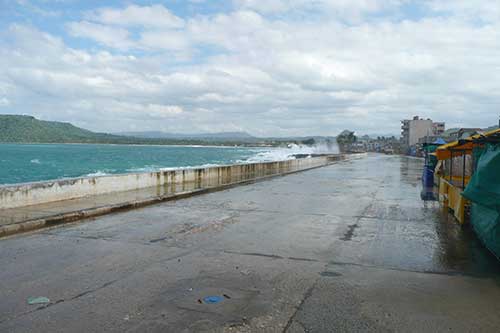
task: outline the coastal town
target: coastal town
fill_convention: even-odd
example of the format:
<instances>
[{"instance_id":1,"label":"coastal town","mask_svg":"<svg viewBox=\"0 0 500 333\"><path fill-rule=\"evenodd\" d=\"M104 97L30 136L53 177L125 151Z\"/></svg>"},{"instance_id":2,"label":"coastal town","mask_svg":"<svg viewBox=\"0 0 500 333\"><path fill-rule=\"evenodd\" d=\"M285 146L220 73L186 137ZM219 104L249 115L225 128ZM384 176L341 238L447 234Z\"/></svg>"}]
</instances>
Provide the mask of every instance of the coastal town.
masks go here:
<instances>
[{"instance_id":1,"label":"coastal town","mask_svg":"<svg viewBox=\"0 0 500 333\"><path fill-rule=\"evenodd\" d=\"M500 124L482 128L457 128L445 129L445 122L435 122L430 119L423 119L416 115L411 119L401 120L401 137L384 137L372 138L365 136L357 139L354 133L346 130L339 135L340 139L339 144L342 150L353 152L377 152L391 155L395 154L423 159L421 173L422 189L420 195L422 200L438 202L441 207L452 216L452 220L458 224L471 226L473 230L486 248L492 252L496 257L500 259L500 214L497 208L500 201L500 180L499 176L500 164ZM341 143L349 138L347 145Z\"/></svg>"},{"instance_id":2,"label":"coastal town","mask_svg":"<svg viewBox=\"0 0 500 333\"><path fill-rule=\"evenodd\" d=\"M446 129L446 122L435 122L429 118L424 119L417 116L415 116L410 119L401 120L401 131L400 136L379 136L375 137L367 135L356 137L356 140L351 143L347 149L351 151L362 152L379 152L389 154L398 154L417 157L425 157L425 146L436 142L442 144L451 142L494 130L500 128L500 120L495 124L481 128L477 127L455 127ZM351 132L347 130L339 134L341 136Z\"/></svg>"}]
</instances>

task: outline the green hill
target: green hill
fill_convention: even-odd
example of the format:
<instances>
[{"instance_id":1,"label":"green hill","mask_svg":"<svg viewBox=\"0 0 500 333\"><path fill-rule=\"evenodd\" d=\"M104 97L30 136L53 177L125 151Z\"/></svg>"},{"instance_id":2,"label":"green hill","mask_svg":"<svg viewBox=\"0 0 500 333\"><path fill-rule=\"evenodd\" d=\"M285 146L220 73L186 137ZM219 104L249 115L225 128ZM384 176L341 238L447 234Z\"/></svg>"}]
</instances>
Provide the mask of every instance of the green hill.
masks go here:
<instances>
[{"instance_id":1,"label":"green hill","mask_svg":"<svg viewBox=\"0 0 500 333\"><path fill-rule=\"evenodd\" d=\"M69 123L39 120L31 116L17 115L0 115L0 143L96 143L119 144L163 144L167 145L194 144L201 145L208 144L206 141L198 140L194 140L154 138L140 138L136 137L94 132L77 127ZM220 144L231 145L238 144L238 142L228 142L226 141ZM219 144L213 141L210 144Z\"/></svg>"},{"instance_id":2,"label":"green hill","mask_svg":"<svg viewBox=\"0 0 500 333\"><path fill-rule=\"evenodd\" d=\"M62 142L95 142L101 140L110 140L118 138L111 135L93 132L79 128L69 123L46 121L39 120L31 116L9 115L0 115L0 142L43 142L47 143Z\"/></svg>"}]
</instances>

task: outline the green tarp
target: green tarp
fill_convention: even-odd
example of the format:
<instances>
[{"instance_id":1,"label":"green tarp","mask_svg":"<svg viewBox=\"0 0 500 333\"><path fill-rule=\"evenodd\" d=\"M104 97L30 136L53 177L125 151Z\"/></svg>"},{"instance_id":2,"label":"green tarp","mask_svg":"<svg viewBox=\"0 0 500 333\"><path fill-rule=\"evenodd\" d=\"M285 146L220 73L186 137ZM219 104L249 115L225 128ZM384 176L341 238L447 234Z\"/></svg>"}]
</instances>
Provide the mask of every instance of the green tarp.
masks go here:
<instances>
[{"instance_id":1,"label":"green tarp","mask_svg":"<svg viewBox=\"0 0 500 333\"><path fill-rule=\"evenodd\" d=\"M428 158L427 165L431 167L433 170L436 166L438 161L436 156L430 154L434 152L435 152L438 146L438 145L431 144L426 146L422 149L428 153Z\"/></svg>"},{"instance_id":2,"label":"green tarp","mask_svg":"<svg viewBox=\"0 0 500 333\"><path fill-rule=\"evenodd\" d=\"M500 145L494 145L488 144L480 156L476 166L475 171L468 185L462 194L466 198L475 203L500 211Z\"/></svg>"},{"instance_id":3,"label":"green tarp","mask_svg":"<svg viewBox=\"0 0 500 333\"><path fill-rule=\"evenodd\" d=\"M500 145L492 145L488 144L484 149L475 149L473 152L475 162L475 171L469 183L462 194L466 198L472 202L471 211L471 223L478 236L486 246L489 249L500 259Z\"/></svg>"},{"instance_id":4,"label":"green tarp","mask_svg":"<svg viewBox=\"0 0 500 333\"><path fill-rule=\"evenodd\" d=\"M471 210L471 223L476 233L483 243L496 257L500 259L500 215L499 211L474 203L472 203Z\"/></svg>"},{"instance_id":5,"label":"green tarp","mask_svg":"<svg viewBox=\"0 0 500 333\"><path fill-rule=\"evenodd\" d=\"M484 147L474 147L473 150L472 155L474 163L474 170L478 169L477 168L477 165L481 155L484 151Z\"/></svg>"}]
</instances>

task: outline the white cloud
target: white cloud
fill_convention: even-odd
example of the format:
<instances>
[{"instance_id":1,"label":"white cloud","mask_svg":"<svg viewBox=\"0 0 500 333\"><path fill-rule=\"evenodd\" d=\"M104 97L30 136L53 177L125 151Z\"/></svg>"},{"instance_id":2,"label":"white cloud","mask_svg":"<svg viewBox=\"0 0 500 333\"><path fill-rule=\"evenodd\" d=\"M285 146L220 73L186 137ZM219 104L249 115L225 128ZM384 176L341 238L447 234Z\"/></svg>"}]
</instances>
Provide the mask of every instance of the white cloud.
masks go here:
<instances>
[{"instance_id":1,"label":"white cloud","mask_svg":"<svg viewBox=\"0 0 500 333\"><path fill-rule=\"evenodd\" d=\"M122 50L127 50L133 46L133 42L129 40L129 33L127 29L112 27L100 24L88 22L89 21L82 21L80 22L72 22L68 24L69 33L75 37L80 37L89 38L103 45Z\"/></svg>"},{"instance_id":2,"label":"white cloud","mask_svg":"<svg viewBox=\"0 0 500 333\"><path fill-rule=\"evenodd\" d=\"M0 107L5 107L10 105L10 101L6 98L5 97L1 97L0 100Z\"/></svg>"},{"instance_id":3,"label":"white cloud","mask_svg":"<svg viewBox=\"0 0 500 333\"><path fill-rule=\"evenodd\" d=\"M183 109L179 106L173 105L164 105L152 104L148 104L145 109L148 114L149 115L154 117L165 118L182 113Z\"/></svg>"},{"instance_id":4,"label":"white cloud","mask_svg":"<svg viewBox=\"0 0 500 333\"><path fill-rule=\"evenodd\" d=\"M99 15L84 21L67 23L71 35L89 38L106 47L96 46L92 51L72 48L61 38L23 25L13 25L0 41L0 96L9 100L14 111L28 113L35 109L47 119L73 121L82 126L101 131L148 130L162 129L174 132L219 131L240 128L258 135L283 135L336 134L345 127L371 133L399 133L399 119L417 114L457 125L479 127L496 123L500 101L500 77L493 74L500 66L500 23L495 19L479 24L463 10L455 9L440 15L441 9L427 5L433 15L416 20L364 19L364 15L398 10L401 1L280 1L271 2L239 1L235 11L188 17L179 25L154 23L147 25L138 17L131 20L128 8L95 10ZM326 10L323 16L307 17L311 4ZM357 24L345 24L344 14L356 19ZM304 15L302 20L295 19L297 11ZM477 8L483 8L487 2L481 1ZM99 16L104 12L115 14Z\"/></svg>"},{"instance_id":5,"label":"white cloud","mask_svg":"<svg viewBox=\"0 0 500 333\"><path fill-rule=\"evenodd\" d=\"M361 19L362 15L370 13L376 13L385 10L397 9L402 4L409 1L405 0L358 0L354 1L350 0L272 0L265 1L255 0L233 0L234 7L241 9L253 10L265 14L281 14L289 12L313 12L330 15L335 15L335 18L350 21L357 21Z\"/></svg>"},{"instance_id":6,"label":"white cloud","mask_svg":"<svg viewBox=\"0 0 500 333\"><path fill-rule=\"evenodd\" d=\"M237 8L244 9L248 9L258 11L262 13L273 13L284 12L290 10L293 6L291 1L281 0L270 0L266 1L252 0L234 0L233 2Z\"/></svg>"},{"instance_id":7,"label":"white cloud","mask_svg":"<svg viewBox=\"0 0 500 333\"><path fill-rule=\"evenodd\" d=\"M61 11L51 10L46 10L42 8L39 6L35 5L28 0L16 0L16 3L21 6L36 14L37 15L45 17L52 17L61 16L62 12Z\"/></svg>"},{"instance_id":8,"label":"white cloud","mask_svg":"<svg viewBox=\"0 0 500 333\"><path fill-rule=\"evenodd\" d=\"M173 31L151 31L142 33L139 41L138 41L136 46L139 48L144 48L154 50L162 49L167 50L171 50L184 51L188 50L191 46L190 41L185 34Z\"/></svg>"},{"instance_id":9,"label":"white cloud","mask_svg":"<svg viewBox=\"0 0 500 333\"><path fill-rule=\"evenodd\" d=\"M171 13L168 9L161 5L142 6L130 5L123 9L102 8L86 16L91 20L96 21L104 24L108 24L126 26L137 26L159 28L181 28L184 24L184 20Z\"/></svg>"},{"instance_id":10,"label":"white cloud","mask_svg":"<svg viewBox=\"0 0 500 333\"><path fill-rule=\"evenodd\" d=\"M473 21L479 19L488 22L497 22L500 18L500 5L494 1L486 1L482 0L478 1L462 0L428 0L423 3L432 10L439 13L443 13L460 19Z\"/></svg>"},{"instance_id":11,"label":"white cloud","mask_svg":"<svg viewBox=\"0 0 500 333\"><path fill-rule=\"evenodd\" d=\"M145 119L143 118L152 119L157 119L170 118L184 112L182 107L175 105L168 105L149 103L139 103L119 101L115 100L104 104L104 106L98 106L100 107L104 107L106 112L110 112L119 116L123 116L128 118ZM83 100L78 102L75 107L88 110L96 107L96 105L88 102L90 101Z\"/></svg>"}]
</instances>

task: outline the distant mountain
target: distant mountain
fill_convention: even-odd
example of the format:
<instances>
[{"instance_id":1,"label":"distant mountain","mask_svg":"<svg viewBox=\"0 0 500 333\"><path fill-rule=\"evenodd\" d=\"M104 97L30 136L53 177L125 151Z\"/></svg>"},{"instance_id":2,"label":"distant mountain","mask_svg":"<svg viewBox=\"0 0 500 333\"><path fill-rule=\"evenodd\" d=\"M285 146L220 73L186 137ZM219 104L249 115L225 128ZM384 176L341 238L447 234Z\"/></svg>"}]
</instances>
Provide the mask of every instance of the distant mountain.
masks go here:
<instances>
[{"instance_id":1,"label":"distant mountain","mask_svg":"<svg viewBox=\"0 0 500 333\"><path fill-rule=\"evenodd\" d=\"M97 133L77 127L69 123L39 120L31 116L17 115L0 115L0 143L98 143L121 144L206 144L211 144L239 144L242 140L239 138L254 138L244 133L224 133L214 134L210 140L204 140L202 135L190 137L168 137L146 136L140 137L134 136L117 135L105 133Z\"/></svg>"},{"instance_id":2,"label":"distant mountain","mask_svg":"<svg viewBox=\"0 0 500 333\"><path fill-rule=\"evenodd\" d=\"M206 140L212 141L227 140L254 140L258 138L244 132L229 132L211 133L189 134L173 133L169 133L158 131L140 131L138 132L125 132L115 133L118 135L130 136L140 138L151 138L174 139L183 139Z\"/></svg>"},{"instance_id":3,"label":"distant mountain","mask_svg":"<svg viewBox=\"0 0 500 333\"><path fill-rule=\"evenodd\" d=\"M48 143L59 142L95 142L101 140L115 139L116 137L110 134L96 133L83 129L77 127L69 123L46 121L39 120L31 116L15 115L0 115L0 142L44 142Z\"/></svg>"},{"instance_id":4,"label":"distant mountain","mask_svg":"<svg viewBox=\"0 0 500 333\"><path fill-rule=\"evenodd\" d=\"M322 136L292 137L278 137L258 138L244 132L228 132L193 134L179 134L154 131L146 132L126 132L114 134L92 132L75 126L69 123L39 120L32 116L18 115L0 115L0 143L93 143L116 144L146 144L169 145L221 145L232 146L236 145L243 146L285 146L290 143L301 144L311 144L334 141L334 137Z\"/></svg>"}]
</instances>

